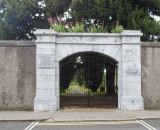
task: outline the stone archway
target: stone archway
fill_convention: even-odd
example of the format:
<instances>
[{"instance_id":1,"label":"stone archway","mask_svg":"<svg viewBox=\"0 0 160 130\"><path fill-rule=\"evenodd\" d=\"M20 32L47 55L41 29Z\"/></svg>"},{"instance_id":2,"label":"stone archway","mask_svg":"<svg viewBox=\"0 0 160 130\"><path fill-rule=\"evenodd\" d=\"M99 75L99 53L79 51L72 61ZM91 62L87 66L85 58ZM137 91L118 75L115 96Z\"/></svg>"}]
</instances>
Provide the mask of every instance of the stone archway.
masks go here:
<instances>
[{"instance_id":1,"label":"stone archway","mask_svg":"<svg viewBox=\"0 0 160 130\"><path fill-rule=\"evenodd\" d=\"M68 43L59 42L55 45L56 57L55 56L56 61L55 64L56 68L58 68L56 72L56 86L59 88L56 88L57 92L56 93L58 98L57 102L58 106L58 110L60 107L60 94L59 89L60 91L59 85L60 87L59 81L60 83L60 79L59 68L60 70L59 63L60 61L68 56L76 53L91 52L97 52L105 55L116 60L118 63L118 67L120 68L122 63L121 60L121 44L116 44L112 42L112 44L96 44L98 43L93 44L93 43L91 44L92 39L91 38L89 43L85 44L82 40L82 44ZM120 108L121 100L120 101L121 93L121 79L119 79L118 86L118 92L119 90L118 97L118 108ZM62 35L58 38L63 38L63 41L67 41L63 35ZM118 69L118 72L121 76L121 69ZM120 38L116 36L118 42L119 39L117 38ZM67 35L68 37L68 34Z\"/></svg>"},{"instance_id":2,"label":"stone archway","mask_svg":"<svg viewBox=\"0 0 160 130\"><path fill-rule=\"evenodd\" d=\"M59 109L60 100L59 69L59 62L64 58L68 56L73 54L78 53L89 51L101 53L106 55L114 59L119 63L118 68L118 108L122 110L143 110L143 99L141 95L141 72L140 49L140 37L142 34L138 31L124 31L120 34L104 34L98 33L94 34L88 33L57 33L50 29L46 30L41 29L34 32L37 37L36 43L37 47L37 78L36 95L34 103L34 111L50 111Z\"/></svg>"}]
</instances>

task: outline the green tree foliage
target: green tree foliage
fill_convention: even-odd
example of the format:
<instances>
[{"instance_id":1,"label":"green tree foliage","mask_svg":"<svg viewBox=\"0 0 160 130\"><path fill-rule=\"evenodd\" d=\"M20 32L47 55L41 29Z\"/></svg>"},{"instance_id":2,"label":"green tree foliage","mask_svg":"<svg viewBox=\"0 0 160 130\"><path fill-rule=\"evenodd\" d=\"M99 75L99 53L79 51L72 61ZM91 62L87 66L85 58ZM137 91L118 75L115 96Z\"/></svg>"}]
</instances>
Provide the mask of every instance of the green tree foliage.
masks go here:
<instances>
[{"instance_id":1,"label":"green tree foliage","mask_svg":"<svg viewBox=\"0 0 160 130\"><path fill-rule=\"evenodd\" d=\"M11 40L30 39L35 39L35 37L33 33L31 32L37 28L49 28L49 24L47 21L48 17L55 17L58 15L63 14L63 13L68 7L71 0L1 0L0 3L0 39L3 40L3 39L8 40L13 39Z\"/></svg>"},{"instance_id":2,"label":"green tree foliage","mask_svg":"<svg viewBox=\"0 0 160 130\"><path fill-rule=\"evenodd\" d=\"M108 33L115 27L117 20L125 29L136 30L141 30L144 34L142 38L143 41L160 41L160 23L156 21L150 16L160 16L160 0L0 0L0 39L10 40L11 39L15 40L26 39L36 39L32 31L37 28L49 28L49 24L46 20L50 17L56 17L57 15L61 15L71 7L71 12L72 18L70 20L80 21L84 16L86 25L93 23L91 22L97 23L97 21L101 24L104 20L104 27L107 26Z\"/></svg>"},{"instance_id":3,"label":"green tree foliage","mask_svg":"<svg viewBox=\"0 0 160 130\"><path fill-rule=\"evenodd\" d=\"M144 34L142 38L143 41L151 41L160 40L159 38L160 30L160 24L151 16L160 16L160 0L74 0L71 4L70 9L71 7L71 12L70 12L74 20L78 20L83 17L84 17L86 21L91 23L91 19L96 24L97 20L101 22L104 20L104 22L107 27L110 33L114 26L115 27L117 20L125 29L132 30L141 30Z\"/></svg>"},{"instance_id":4,"label":"green tree foliage","mask_svg":"<svg viewBox=\"0 0 160 130\"><path fill-rule=\"evenodd\" d=\"M76 54L69 57L68 57L60 62L60 76L61 74L60 83L60 87L61 87L63 91L68 88L71 82L71 81L75 81L80 85L85 85L83 86L92 90L92 92L97 92L97 90L102 83L103 81L104 69L105 69L109 70L106 76L107 82L107 90L111 92L109 93L114 93L115 72L116 62L113 60L109 59L103 55L96 53L84 53L80 54Z\"/></svg>"}]
</instances>

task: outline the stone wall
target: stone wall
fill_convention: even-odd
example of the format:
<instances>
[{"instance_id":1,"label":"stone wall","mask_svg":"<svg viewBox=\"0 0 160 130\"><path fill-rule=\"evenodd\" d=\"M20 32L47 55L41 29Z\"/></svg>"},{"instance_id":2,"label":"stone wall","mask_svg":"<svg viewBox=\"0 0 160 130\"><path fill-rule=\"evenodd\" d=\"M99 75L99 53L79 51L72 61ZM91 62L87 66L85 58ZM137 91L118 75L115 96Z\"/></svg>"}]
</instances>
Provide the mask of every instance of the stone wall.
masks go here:
<instances>
[{"instance_id":1,"label":"stone wall","mask_svg":"<svg viewBox=\"0 0 160 130\"><path fill-rule=\"evenodd\" d=\"M160 109L160 43L151 43L144 42L141 46L141 51L142 75L142 95L144 99L144 108L147 109Z\"/></svg>"},{"instance_id":2,"label":"stone wall","mask_svg":"<svg viewBox=\"0 0 160 130\"><path fill-rule=\"evenodd\" d=\"M34 100L36 92L36 47L34 42L30 41L0 41L0 110L33 110L34 108ZM145 109L160 109L160 43L151 43L143 42L141 45L141 53L142 75L142 95L144 99L144 105Z\"/></svg>"},{"instance_id":3,"label":"stone wall","mask_svg":"<svg viewBox=\"0 0 160 130\"><path fill-rule=\"evenodd\" d=\"M59 62L65 58L73 54L83 52L94 52L106 55L118 62L118 108L122 110L143 110L144 106L143 99L141 95L141 67L140 44L140 38L143 34L139 31L133 30L125 30L119 34L109 33L111 34L101 33L58 33L51 29L37 29L34 33L37 37L36 43L37 49L37 65L36 69L37 73L36 78L37 76L36 87L36 96L34 102L34 111L53 111L59 109L59 104L60 98L59 93L60 87L59 82L60 84L60 79L59 68L60 70Z\"/></svg>"},{"instance_id":4,"label":"stone wall","mask_svg":"<svg viewBox=\"0 0 160 130\"><path fill-rule=\"evenodd\" d=\"M0 41L0 110L33 110L34 104L34 100L36 88L36 54L35 56L36 51L36 47L34 42L30 41Z\"/></svg>"}]
</instances>

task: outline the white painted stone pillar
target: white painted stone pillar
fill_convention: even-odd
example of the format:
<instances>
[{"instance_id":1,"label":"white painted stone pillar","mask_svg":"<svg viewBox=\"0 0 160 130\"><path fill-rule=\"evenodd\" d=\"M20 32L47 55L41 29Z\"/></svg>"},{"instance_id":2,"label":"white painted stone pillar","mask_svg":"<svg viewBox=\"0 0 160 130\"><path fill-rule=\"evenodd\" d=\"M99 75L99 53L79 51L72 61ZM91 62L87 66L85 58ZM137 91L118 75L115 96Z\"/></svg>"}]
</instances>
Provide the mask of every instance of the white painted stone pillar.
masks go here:
<instances>
[{"instance_id":1,"label":"white painted stone pillar","mask_svg":"<svg viewBox=\"0 0 160 130\"><path fill-rule=\"evenodd\" d=\"M122 88L121 106L121 110L144 110L143 97L142 99L141 92L141 62L140 43L140 38L142 35L143 34L139 31L132 31L126 30L121 33L122 39Z\"/></svg>"},{"instance_id":2,"label":"white painted stone pillar","mask_svg":"<svg viewBox=\"0 0 160 130\"><path fill-rule=\"evenodd\" d=\"M58 33L53 30L49 29L39 29L34 33L37 37L36 44L36 84L36 96L34 102L34 110L37 111L52 111L57 110L57 100L55 92L55 52L56 34Z\"/></svg>"}]
</instances>

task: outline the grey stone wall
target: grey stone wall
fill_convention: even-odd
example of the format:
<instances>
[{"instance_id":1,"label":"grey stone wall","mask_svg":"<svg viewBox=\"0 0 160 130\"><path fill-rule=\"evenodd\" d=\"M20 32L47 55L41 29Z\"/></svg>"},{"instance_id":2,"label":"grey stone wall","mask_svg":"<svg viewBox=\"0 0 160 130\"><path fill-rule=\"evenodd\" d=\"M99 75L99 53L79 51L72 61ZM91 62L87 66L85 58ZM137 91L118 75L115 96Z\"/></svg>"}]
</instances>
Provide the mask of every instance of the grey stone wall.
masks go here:
<instances>
[{"instance_id":1,"label":"grey stone wall","mask_svg":"<svg viewBox=\"0 0 160 130\"><path fill-rule=\"evenodd\" d=\"M0 110L33 110L34 108L34 100L36 92L36 47L34 42L30 41L0 41ZM141 45L141 53L142 75L142 95L144 99L144 105L145 109L160 109L160 43L151 43L143 42Z\"/></svg>"},{"instance_id":2,"label":"grey stone wall","mask_svg":"<svg viewBox=\"0 0 160 130\"><path fill-rule=\"evenodd\" d=\"M142 75L142 95L144 99L144 108L147 109L160 109L160 43L151 43L144 42L141 46L141 51Z\"/></svg>"},{"instance_id":3,"label":"grey stone wall","mask_svg":"<svg viewBox=\"0 0 160 130\"><path fill-rule=\"evenodd\" d=\"M34 100L36 89L36 47L34 42L30 41L0 41L0 110L33 110L34 104Z\"/></svg>"}]
</instances>

